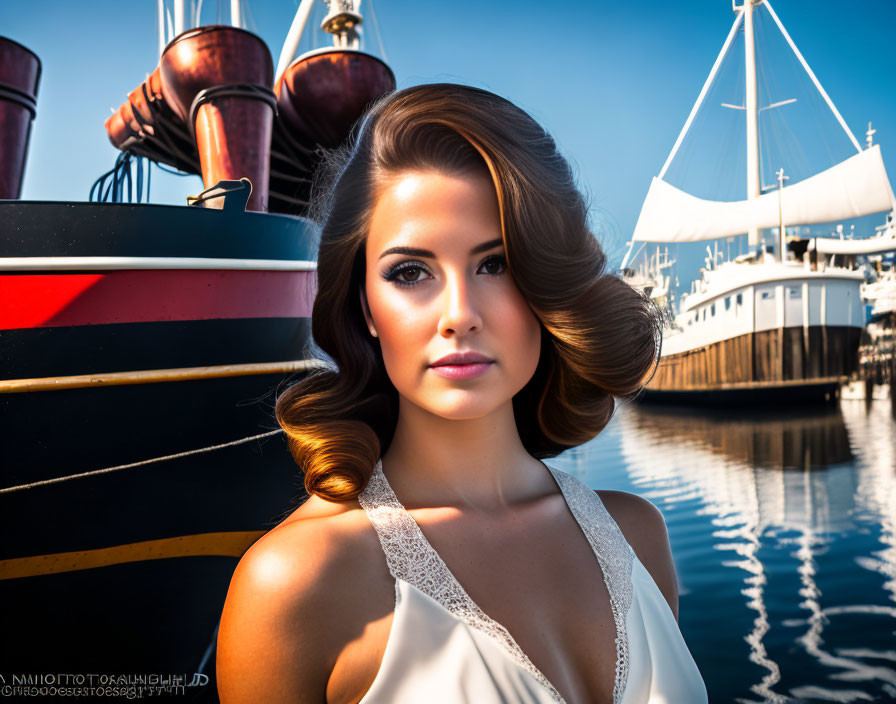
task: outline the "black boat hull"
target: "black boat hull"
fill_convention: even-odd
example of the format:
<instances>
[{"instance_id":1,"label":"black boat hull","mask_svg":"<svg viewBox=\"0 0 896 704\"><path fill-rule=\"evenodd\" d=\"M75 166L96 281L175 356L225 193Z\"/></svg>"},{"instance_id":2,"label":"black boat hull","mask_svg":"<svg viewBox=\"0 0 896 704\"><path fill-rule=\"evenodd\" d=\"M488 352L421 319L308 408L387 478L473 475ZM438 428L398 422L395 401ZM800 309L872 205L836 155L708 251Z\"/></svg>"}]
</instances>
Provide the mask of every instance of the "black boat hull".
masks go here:
<instances>
[{"instance_id":1,"label":"black boat hull","mask_svg":"<svg viewBox=\"0 0 896 704\"><path fill-rule=\"evenodd\" d=\"M0 289L12 303L0 316L0 454L0 675L13 687L13 677L50 687L43 675L84 675L83 684L129 687L158 687L152 695L215 701L214 636L230 577L243 551L290 512L304 497L301 477L272 414L277 391L303 375L311 349L309 316L314 284L314 238L311 224L299 218L183 207L0 201ZM85 266L71 267L78 258L89 258Z\"/></svg>"}]
</instances>

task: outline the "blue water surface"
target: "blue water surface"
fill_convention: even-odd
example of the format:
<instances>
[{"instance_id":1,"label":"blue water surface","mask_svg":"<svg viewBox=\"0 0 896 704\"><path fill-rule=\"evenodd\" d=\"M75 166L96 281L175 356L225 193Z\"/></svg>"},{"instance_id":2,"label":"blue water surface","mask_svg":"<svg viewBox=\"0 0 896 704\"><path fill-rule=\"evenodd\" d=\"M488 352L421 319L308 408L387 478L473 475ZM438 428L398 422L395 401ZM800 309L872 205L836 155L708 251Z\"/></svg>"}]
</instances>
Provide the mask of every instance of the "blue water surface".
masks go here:
<instances>
[{"instance_id":1,"label":"blue water surface","mask_svg":"<svg viewBox=\"0 0 896 704\"><path fill-rule=\"evenodd\" d=\"M842 400L836 405L736 412L635 404L620 405L607 428L591 442L562 454L551 463L579 477L593 488L630 491L650 499L665 516L679 581L679 620L682 633L705 680L711 702L802 702L896 702L896 423L890 400L868 400Z\"/></svg>"}]
</instances>

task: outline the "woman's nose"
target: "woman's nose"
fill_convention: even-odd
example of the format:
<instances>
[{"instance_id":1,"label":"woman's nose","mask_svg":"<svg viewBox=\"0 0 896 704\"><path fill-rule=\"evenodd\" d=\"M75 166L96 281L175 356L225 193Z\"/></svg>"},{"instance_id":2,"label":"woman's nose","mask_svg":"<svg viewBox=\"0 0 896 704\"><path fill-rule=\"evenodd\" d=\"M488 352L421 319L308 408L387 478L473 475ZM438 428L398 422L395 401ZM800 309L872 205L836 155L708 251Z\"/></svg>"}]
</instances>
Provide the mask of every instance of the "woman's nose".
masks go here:
<instances>
[{"instance_id":1,"label":"woman's nose","mask_svg":"<svg viewBox=\"0 0 896 704\"><path fill-rule=\"evenodd\" d=\"M442 313L439 324L439 332L444 336L461 335L480 330L482 326L482 320L474 291L463 275L448 275L442 297Z\"/></svg>"}]
</instances>

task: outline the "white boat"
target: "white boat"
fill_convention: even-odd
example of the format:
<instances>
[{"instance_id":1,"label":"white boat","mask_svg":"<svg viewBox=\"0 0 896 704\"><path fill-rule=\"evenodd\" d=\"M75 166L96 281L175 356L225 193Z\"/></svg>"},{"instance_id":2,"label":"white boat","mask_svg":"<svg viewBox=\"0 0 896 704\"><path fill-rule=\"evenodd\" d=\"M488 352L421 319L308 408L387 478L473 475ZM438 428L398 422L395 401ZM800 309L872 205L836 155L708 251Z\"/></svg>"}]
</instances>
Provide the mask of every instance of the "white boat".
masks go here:
<instances>
[{"instance_id":1,"label":"white boat","mask_svg":"<svg viewBox=\"0 0 896 704\"><path fill-rule=\"evenodd\" d=\"M837 221L896 209L896 201L885 170L879 145L872 144L870 127L866 148L860 145L787 32L768 0L746 1L735 10L734 23L691 112L659 175L652 180L622 266L625 275L635 271L626 268L635 243L675 243L709 241L747 233L750 253L722 262L712 251L691 290L668 310L660 364L646 390L648 396L689 401L765 400L799 400L832 398L845 378L857 369L859 344L865 320L861 286L865 283L864 273L852 265L856 259L827 248L843 241L825 237L814 240L787 239L787 227ZM787 187L783 169L778 170L778 191L763 193L760 187L758 112L790 101L759 107L757 97L756 53L753 23L755 13L767 12L855 148L855 155ZM713 201L695 197L663 180L741 26L744 34L745 60L745 106L730 106L746 111L747 197L739 201ZM760 244L760 229L777 227L779 236L771 252Z\"/></svg>"},{"instance_id":2,"label":"white boat","mask_svg":"<svg viewBox=\"0 0 896 704\"><path fill-rule=\"evenodd\" d=\"M891 268L881 272L876 280L865 284L862 288L862 298L872 304L870 315L874 318L896 314L896 269Z\"/></svg>"},{"instance_id":3,"label":"white boat","mask_svg":"<svg viewBox=\"0 0 896 704\"><path fill-rule=\"evenodd\" d=\"M896 316L896 264L892 256L884 257L896 251L896 213L889 216L886 224L880 227L877 235L861 242L866 246L870 245L874 247L873 252L868 256L871 279L862 286L862 299L871 306L870 317L872 321L878 321L888 316Z\"/></svg>"},{"instance_id":4,"label":"white boat","mask_svg":"<svg viewBox=\"0 0 896 704\"><path fill-rule=\"evenodd\" d=\"M842 235L838 238L814 238L809 244L809 249L821 253L833 255L860 256L868 257L896 251L896 213L889 213L885 224L876 228L877 234L867 238L860 239L848 238L844 239Z\"/></svg>"}]
</instances>

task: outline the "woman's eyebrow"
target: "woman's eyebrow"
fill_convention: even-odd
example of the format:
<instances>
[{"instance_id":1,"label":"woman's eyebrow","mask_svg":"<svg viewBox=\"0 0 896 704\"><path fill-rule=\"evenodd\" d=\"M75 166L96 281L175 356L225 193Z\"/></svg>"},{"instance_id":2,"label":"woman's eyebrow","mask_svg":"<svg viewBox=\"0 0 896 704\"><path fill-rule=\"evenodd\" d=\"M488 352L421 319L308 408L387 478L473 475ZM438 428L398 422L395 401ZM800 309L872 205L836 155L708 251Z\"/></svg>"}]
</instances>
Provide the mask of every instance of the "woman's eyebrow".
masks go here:
<instances>
[{"instance_id":1,"label":"woman's eyebrow","mask_svg":"<svg viewBox=\"0 0 896 704\"><path fill-rule=\"evenodd\" d=\"M398 246L386 250L380 255L380 259L390 254L401 254L436 259L435 253L430 250L410 247ZM474 255L483 252L487 251L503 244L503 240L499 238L475 245L470 251L470 255Z\"/></svg>"}]
</instances>

